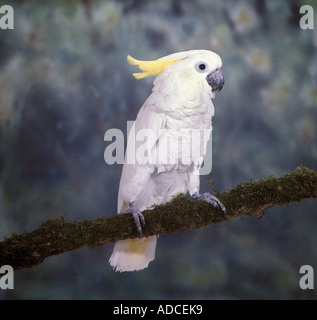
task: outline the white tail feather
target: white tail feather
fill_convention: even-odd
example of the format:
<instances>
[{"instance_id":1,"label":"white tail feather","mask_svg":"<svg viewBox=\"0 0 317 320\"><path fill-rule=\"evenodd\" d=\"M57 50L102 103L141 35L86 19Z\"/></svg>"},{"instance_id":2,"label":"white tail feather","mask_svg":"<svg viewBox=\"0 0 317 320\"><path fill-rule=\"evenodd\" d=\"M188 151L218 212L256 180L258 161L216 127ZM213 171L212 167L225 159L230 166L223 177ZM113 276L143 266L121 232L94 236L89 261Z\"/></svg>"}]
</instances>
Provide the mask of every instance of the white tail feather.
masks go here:
<instances>
[{"instance_id":1,"label":"white tail feather","mask_svg":"<svg viewBox=\"0 0 317 320\"><path fill-rule=\"evenodd\" d=\"M157 236L152 236L150 237L146 237L139 239L133 239L117 241L115 244L113 252L109 260L110 265L117 271L121 272L130 271L135 271L142 270L148 267L149 263L154 260L155 256L155 252L157 239Z\"/></svg>"}]
</instances>

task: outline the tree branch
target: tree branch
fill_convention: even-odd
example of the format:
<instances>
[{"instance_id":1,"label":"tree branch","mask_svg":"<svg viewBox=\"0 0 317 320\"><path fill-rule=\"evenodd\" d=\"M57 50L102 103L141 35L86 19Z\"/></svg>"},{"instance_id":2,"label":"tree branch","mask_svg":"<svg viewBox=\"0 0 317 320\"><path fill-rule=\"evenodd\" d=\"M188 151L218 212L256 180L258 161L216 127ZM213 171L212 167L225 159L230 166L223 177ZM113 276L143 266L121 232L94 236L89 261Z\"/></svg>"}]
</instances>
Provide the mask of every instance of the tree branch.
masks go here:
<instances>
[{"instance_id":1,"label":"tree branch","mask_svg":"<svg viewBox=\"0 0 317 320\"><path fill-rule=\"evenodd\" d=\"M170 203L154 206L154 210L147 210L143 212L147 224L143 229L143 236L149 236L159 234L165 234L200 228L236 217L246 215L261 217L261 213L268 208L279 205L286 205L292 202L298 202L307 198L317 198L317 172L300 166L295 171L283 174L280 178L271 177L267 179L241 183L230 190L221 194L217 192L215 194L227 209L227 217L221 211L202 201L194 201L185 195L179 194ZM62 217L46 221L36 230L19 234L14 234L0 243L0 265L10 265L16 270L33 267L42 263L47 257L86 247L95 247L110 242L138 237L138 233L131 215L116 215L109 217L103 217L95 220L67 222Z\"/></svg>"}]
</instances>

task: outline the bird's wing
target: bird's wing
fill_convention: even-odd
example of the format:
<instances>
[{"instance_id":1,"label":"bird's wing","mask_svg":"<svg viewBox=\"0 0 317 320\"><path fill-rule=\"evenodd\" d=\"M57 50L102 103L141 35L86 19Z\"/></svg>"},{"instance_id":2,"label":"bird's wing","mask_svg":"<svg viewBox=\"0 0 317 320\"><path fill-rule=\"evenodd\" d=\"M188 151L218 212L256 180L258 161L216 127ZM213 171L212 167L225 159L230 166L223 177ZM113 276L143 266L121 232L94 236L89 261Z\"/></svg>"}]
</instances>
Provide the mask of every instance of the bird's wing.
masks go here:
<instances>
[{"instance_id":1,"label":"bird's wing","mask_svg":"<svg viewBox=\"0 0 317 320\"><path fill-rule=\"evenodd\" d=\"M127 198L127 192L122 190L127 190L127 186L130 191L129 193L132 197L134 191L145 189L149 177L155 168L155 164L152 157L152 164L148 162L151 157L161 133L160 129L164 128L166 120L166 114L156 109L154 105L148 104L146 102L141 108L129 134L125 158L125 162L123 166L118 195L118 212L120 212L128 207ZM145 147L149 152L145 151Z\"/></svg>"}]
</instances>

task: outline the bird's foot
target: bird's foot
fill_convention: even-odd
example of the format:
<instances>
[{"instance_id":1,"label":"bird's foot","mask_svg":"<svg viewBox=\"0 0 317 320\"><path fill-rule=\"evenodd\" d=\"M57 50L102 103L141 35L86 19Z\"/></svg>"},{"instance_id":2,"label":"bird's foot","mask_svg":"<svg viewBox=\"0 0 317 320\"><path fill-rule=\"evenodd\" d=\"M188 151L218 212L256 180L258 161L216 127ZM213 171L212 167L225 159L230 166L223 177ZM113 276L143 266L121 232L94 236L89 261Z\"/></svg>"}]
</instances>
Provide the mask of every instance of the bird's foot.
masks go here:
<instances>
[{"instance_id":1,"label":"bird's foot","mask_svg":"<svg viewBox=\"0 0 317 320\"><path fill-rule=\"evenodd\" d=\"M144 217L140 211L137 206L137 201L131 201L133 202L129 202L129 208L124 211L123 211L118 214L132 214L138 231L140 235L140 238L142 238L142 231L141 222L144 227L145 225L145 221Z\"/></svg>"},{"instance_id":2,"label":"bird's foot","mask_svg":"<svg viewBox=\"0 0 317 320\"><path fill-rule=\"evenodd\" d=\"M192 197L195 200L201 200L206 202L214 206L215 208L220 209L224 212L225 215L227 215L227 212L225 207L220 201L218 198L208 193L199 194L197 192L193 194Z\"/></svg>"}]
</instances>

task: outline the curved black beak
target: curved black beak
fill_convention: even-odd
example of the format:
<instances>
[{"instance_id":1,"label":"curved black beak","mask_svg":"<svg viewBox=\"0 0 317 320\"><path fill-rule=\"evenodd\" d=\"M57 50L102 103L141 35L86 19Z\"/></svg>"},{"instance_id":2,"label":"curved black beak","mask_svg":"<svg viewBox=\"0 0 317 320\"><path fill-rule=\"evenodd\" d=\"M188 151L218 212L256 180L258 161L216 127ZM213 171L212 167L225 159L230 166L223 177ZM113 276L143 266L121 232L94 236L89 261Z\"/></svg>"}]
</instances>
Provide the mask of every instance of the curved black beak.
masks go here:
<instances>
[{"instance_id":1,"label":"curved black beak","mask_svg":"<svg viewBox=\"0 0 317 320\"><path fill-rule=\"evenodd\" d=\"M218 91L222 91L221 90L224 84L224 76L222 72L218 69L212 72L207 75L206 79L208 83L211 87L212 88L212 92Z\"/></svg>"}]
</instances>

